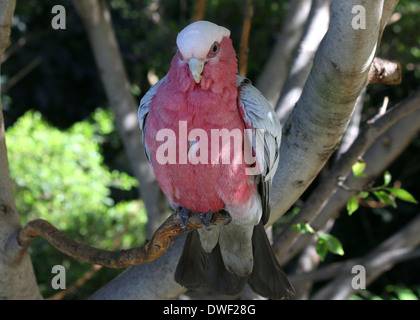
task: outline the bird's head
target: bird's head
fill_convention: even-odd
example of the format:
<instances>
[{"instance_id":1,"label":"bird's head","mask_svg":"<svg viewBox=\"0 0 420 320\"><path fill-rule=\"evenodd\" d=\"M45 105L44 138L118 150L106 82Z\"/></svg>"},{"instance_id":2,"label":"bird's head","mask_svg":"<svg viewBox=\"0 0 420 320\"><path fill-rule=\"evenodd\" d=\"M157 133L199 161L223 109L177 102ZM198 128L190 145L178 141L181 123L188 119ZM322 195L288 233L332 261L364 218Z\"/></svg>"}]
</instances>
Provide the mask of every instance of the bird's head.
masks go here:
<instances>
[{"instance_id":1,"label":"bird's head","mask_svg":"<svg viewBox=\"0 0 420 320\"><path fill-rule=\"evenodd\" d=\"M197 21L184 28L178 35L176 43L178 48L177 54L179 67L187 69L190 74L190 79L193 79L196 84L201 84L202 89L208 89L218 82L218 86L226 81L235 82L236 79L237 67L236 55L230 37L230 31L226 28L207 21Z\"/></svg>"}]
</instances>

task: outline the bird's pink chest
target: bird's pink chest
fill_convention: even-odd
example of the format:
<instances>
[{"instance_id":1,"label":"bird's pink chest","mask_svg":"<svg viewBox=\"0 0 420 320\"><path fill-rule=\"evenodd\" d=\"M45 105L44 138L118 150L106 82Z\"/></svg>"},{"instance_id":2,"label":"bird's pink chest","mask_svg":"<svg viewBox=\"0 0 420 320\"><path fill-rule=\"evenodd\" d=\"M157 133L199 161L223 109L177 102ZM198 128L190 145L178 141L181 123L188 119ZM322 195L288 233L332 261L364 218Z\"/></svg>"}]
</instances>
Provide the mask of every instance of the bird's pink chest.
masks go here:
<instances>
[{"instance_id":1,"label":"bird's pink chest","mask_svg":"<svg viewBox=\"0 0 420 320\"><path fill-rule=\"evenodd\" d=\"M196 212L216 211L222 209L226 204L233 205L240 205L247 201L253 191L253 184L248 183L250 177L246 173L246 164L243 157L243 145L244 123L237 107L237 87L227 88L220 94L216 94L209 91L195 90L186 93L180 92L168 85L160 88L151 105L146 125L146 143L151 154L153 167L158 181L163 191L174 205L180 205Z\"/></svg>"}]
</instances>

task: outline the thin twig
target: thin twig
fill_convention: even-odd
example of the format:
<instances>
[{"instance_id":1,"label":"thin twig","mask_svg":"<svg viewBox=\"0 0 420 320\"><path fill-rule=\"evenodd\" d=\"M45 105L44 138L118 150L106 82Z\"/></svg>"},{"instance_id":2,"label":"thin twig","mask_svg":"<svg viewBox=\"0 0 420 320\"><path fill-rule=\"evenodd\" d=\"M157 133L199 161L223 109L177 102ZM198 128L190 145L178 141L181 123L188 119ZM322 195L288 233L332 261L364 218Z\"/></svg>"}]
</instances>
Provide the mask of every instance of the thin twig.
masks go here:
<instances>
[{"instance_id":1,"label":"thin twig","mask_svg":"<svg viewBox=\"0 0 420 320\"><path fill-rule=\"evenodd\" d=\"M29 247L36 236L41 236L56 248L67 255L79 260L111 268L122 268L151 262L159 258L172 242L172 239L185 231L180 227L179 212L177 209L156 231L151 239L145 243L142 247L133 248L126 250L110 251L98 249L81 244L69 238L47 221L40 219L34 220L28 223L25 227L21 229L18 235L18 242L23 247ZM205 227L199 215L194 213L190 215L186 229L189 230ZM225 222L230 219L230 215L225 211L221 211L213 214L209 224L213 225L223 221Z\"/></svg>"},{"instance_id":2,"label":"thin twig","mask_svg":"<svg viewBox=\"0 0 420 320\"><path fill-rule=\"evenodd\" d=\"M206 1L207 0L198 0L196 6L194 15L193 19L194 23L196 21L203 20L205 11Z\"/></svg>"},{"instance_id":3,"label":"thin twig","mask_svg":"<svg viewBox=\"0 0 420 320\"><path fill-rule=\"evenodd\" d=\"M390 97L386 96L384 98L383 104L380 109L379 112L382 115L386 113L388 106L389 102L389 98Z\"/></svg>"},{"instance_id":4,"label":"thin twig","mask_svg":"<svg viewBox=\"0 0 420 320\"><path fill-rule=\"evenodd\" d=\"M21 80L37 67L42 61L42 57L38 56L31 62L22 69L16 74L7 81L1 88L2 93L4 94L5 93L9 90Z\"/></svg>"},{"instance_id":5,"label":"thin twig","mask_svg":"<svg viewBox=\"0 0 420 320\"><path fill-rule=\"evenodd\" d=\"M5 52L1 58L1 63L3 63L17 52L23 47L26 45L27 41L27 37L20 37L17 42L7 50Z\"/></svg>"},{"instance_id":6,"label":"thin twig","mask_svg":"<svg viewBox=\"0 0 420 320\"><path fill-rule=\"evenodd\" d=\"M246 0L245 13L242 32L240 47L239 58L239 74L245 78L247 71L247 65L249 49L248 42L253 14L253 6L251 0Z\"/></svg>"}]
</instances>

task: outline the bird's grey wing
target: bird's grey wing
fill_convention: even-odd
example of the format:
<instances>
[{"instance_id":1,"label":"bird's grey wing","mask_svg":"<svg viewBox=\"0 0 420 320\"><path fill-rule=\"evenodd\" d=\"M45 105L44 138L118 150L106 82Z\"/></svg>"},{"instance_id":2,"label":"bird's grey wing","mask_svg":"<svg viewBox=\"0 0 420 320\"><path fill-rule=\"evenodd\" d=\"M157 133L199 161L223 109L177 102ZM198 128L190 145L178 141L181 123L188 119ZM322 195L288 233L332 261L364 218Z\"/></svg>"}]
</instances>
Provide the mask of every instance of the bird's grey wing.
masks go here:
<instances>
[{"instance_id":1,"label":"bird's grey wing","mask_svg":"<svg viewBox=\"0 0 420 320\"><path fill-rule=\"evenodd\" d=\"M159 87L162 83L167 81L167 77L165 74L165 76L148 90L141 100L140 103L138 110L138 119L140 127L142 131L142 139L145 150L146 156L150 163L150 154L147 145L145 141L146 131L146 123L150 105L152 100L156 93Z\"/></svg>"},{"instance_id":2,"label":"bird's grey wing","mask_svg":"<svg viewBox=\"0 0 420 320\"><path fill-rule=\"evenodd\" d=\"M251 81L238 75L236 84L239 89L238 103L245 123L251 131L252 147L256 155L260 179L258 187L262 202L263 211L262 220L264 224L268 221L270 213L269 198L270 187L279 163L279 151L281 140L281 136L282 132L281 125L276 114L268 102L259 90L252 85Z\"/></svg>"}]
</instances>

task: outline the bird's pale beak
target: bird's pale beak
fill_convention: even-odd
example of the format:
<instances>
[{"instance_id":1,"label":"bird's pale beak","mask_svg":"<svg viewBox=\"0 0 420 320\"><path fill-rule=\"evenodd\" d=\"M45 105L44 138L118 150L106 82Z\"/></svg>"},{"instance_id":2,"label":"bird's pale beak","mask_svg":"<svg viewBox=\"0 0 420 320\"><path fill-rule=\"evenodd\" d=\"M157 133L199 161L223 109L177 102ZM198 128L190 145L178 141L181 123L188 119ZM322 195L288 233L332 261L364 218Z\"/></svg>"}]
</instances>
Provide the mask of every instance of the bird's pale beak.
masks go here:
<instances>
[{"instance_id":1,"label":"bird's pale beak","mask_svg":"<svg viewBox=\"0 0 420 320\"><path fill-rule=\"evenodd\" d=\"M204 68L204 62L198 59L193 57L188 62L191 73L194 79L197 84L200 83L202 77L202 73Z\"/></svg>"}]
</instances>

